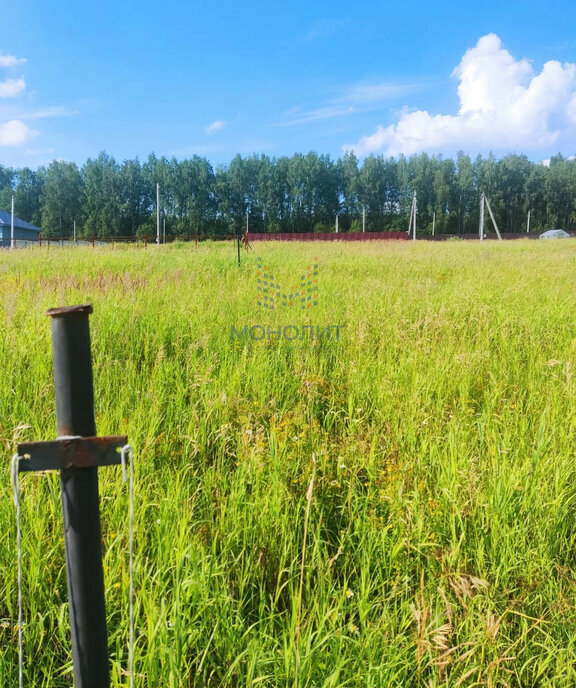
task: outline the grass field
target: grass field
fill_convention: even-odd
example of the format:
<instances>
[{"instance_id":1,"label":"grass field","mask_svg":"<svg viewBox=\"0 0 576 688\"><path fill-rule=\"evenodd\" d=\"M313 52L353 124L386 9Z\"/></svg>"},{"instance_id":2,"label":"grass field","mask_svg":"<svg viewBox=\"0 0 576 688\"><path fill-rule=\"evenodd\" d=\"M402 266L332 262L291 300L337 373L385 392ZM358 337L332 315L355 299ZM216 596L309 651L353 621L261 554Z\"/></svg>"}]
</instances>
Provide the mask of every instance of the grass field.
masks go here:
<instances>
[{"instance_id":1,"label":"grass field","mask_svg":"<svg viewBox=\"0 0 576 688\"><path fill-rule=\"evenodd\" d=\"M0 438L4 455L0 477L0 686L17 686L15 511L11 499L9 468L16 441L53 439L56 427L47 308L90 302L98 434L128 434L136 458L136 687L305 687L576 686L576 460L576 242L494 242L255 245L238 269L232 244L175 245L166 247L5 251L0 254ZM54 688L72 685L66 588L58 478L56 474L26 474L22 479L24 550L25 686ZM127 686L128 596L128 500L118 467L99 470L112 686ZM280 308L270 313L256 305L256 263L260 254L287 286L316 255L319 263L319 304L305 312ZM242 341L231 337L231 327L341 324L340 340Z\"/></svg>"}]
</instances>

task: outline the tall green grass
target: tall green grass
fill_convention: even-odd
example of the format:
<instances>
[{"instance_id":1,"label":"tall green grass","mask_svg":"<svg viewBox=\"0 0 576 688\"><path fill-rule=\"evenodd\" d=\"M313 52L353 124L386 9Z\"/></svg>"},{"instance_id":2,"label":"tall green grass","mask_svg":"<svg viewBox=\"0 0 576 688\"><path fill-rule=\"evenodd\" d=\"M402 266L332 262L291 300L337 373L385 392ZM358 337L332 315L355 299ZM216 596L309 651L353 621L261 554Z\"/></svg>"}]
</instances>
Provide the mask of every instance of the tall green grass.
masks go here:
<instances>
[{"instance_id":1,"label":"tall green grass","mask_svg":"<svg viewBox=\"0 0 576 688\"><path fill-rule=\"evenodd\" d=\"M576 427L576 247L569 242L452 243L394 242L367 244L256 244L238 269L232 244L185 245L143 249L41 249L0 253L0 435L4 456L0 477L0 686L17 684L15 511L10 498L9 463L17 441L52 439L56 429L47 308L90 302L98 434L127 434L136 456L136 685L140 687L206 687L569 686L576 685L575 543L576 507L575 431ZM54 688L72 686L70 648L58 476L28 473L21 478L24 539L25 685ZM127 686L128 598L127 493L118 468L99 469L112 686ZM305 264L319 256L319 305L305 313L281 308L269 313L256 305L256 256L263 255L284 287L298 280ZM239 341L231 337L231 326L344 325L339 340Z\"/></svg>"}]
</instances>

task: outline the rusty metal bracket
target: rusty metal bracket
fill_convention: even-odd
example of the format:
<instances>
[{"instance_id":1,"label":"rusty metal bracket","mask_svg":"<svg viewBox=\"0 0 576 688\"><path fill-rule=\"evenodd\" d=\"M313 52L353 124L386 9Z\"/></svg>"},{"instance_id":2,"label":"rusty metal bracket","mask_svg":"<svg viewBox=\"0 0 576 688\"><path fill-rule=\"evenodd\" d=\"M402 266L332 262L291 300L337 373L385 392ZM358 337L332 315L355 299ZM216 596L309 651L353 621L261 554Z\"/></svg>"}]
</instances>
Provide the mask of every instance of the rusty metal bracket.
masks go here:
<instances>
[{"instance_id":1,"label":"rusty metal bracket","mask_svg":"<svg viewBox=\"0 0 576 688\"><path fill-rule=\"evenodd\" d=\"M41 442L28 442L18 444L18 454L22 457L18 464L18 472L24 472L54 470L64 470L74 468L86 468L102 466L121 465L120 451L127 443L127 436L111 436L109 437L78 437Z\"/></svg>"}]
</instances>

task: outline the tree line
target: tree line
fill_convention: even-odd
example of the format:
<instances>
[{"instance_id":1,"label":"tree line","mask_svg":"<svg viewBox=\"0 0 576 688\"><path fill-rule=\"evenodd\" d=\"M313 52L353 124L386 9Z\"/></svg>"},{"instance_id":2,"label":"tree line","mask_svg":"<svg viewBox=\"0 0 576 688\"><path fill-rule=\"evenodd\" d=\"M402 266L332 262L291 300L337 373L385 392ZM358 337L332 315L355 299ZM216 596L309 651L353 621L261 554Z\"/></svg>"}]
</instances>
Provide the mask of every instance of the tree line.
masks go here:
<instances>
[{"instance_id":1,"label":"tree line","mask_svg":"<svg viewBox=\"0 0 576 688\"><path fill-rule=\"evenodd\" d=\"M42 228L44 236L71 236L75 222L78 237L129 236L156 235L156 185L160 184L160 211L168 235L224 236L243 230L248 213L250 232L299 232L334 231L336 215L340 231L361 231L364 222L367 231L407 231L414 191L418 201L418 233L430 233L434 221L436 233L462 234L478 231L480 193L486 193L502 232L520 232L526 229L527 213L531 213L531 228L540 231L556 227L576 231L576 161L556 154L546 165L532 162L524 155L472 157L462 152L452 159L424 154L397 158L371 154L361 162L351 152L338 159L313 152L278 158L260 155L234 157L229 164L215 167L205 158L196 155L183 161L150 154L145 162L134 159L120 163L104 152L79 167L76 163L56 160L46 167L14 169L0 165L0 209L10 211L11 195L15 197L15 215Z\"/></svg>"}]
</instances>

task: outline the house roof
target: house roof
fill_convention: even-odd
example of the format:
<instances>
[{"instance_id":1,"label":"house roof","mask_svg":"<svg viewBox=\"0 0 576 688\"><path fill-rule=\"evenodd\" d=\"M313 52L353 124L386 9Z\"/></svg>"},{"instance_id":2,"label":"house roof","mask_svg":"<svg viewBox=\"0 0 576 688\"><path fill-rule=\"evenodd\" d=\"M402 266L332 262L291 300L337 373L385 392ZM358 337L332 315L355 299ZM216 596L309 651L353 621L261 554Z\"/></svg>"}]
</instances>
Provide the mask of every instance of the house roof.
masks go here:
<instances>
[{"instance_id":1,"label":"house roof","mask_svg":"<svg viewBox=\"0 0 576 688\"><path fill-rule=\"evenodd\" d=\"M33 225L15 216L14 217L14 227L16 228L32 230L39 232L42 232L41 228ZM11 226L11 214L8 212L0 210L0 226Z\"/></svg>"}]
</instances>

